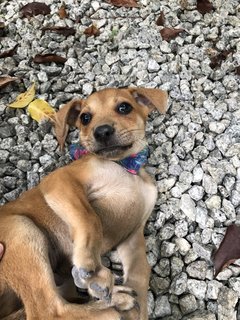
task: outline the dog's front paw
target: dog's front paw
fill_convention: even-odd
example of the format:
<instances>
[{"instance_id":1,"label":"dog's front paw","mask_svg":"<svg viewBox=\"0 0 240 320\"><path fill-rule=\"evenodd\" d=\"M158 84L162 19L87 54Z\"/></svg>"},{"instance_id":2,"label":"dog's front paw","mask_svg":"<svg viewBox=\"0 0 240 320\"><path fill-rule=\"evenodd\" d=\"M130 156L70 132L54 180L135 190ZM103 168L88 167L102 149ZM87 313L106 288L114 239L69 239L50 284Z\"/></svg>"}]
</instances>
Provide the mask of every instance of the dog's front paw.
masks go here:
<instances>
[{"instance_id":1,"label":"dog's front paw","mask_svg":"<svg viewBox=\"0 0 240 320\"><path fill-rule=\"evenodd\" d=\"M72 270L72 273L74 280L75 285L79 288L87 288L90 295L93 297L103 300L107 301L111 301L111 296L112 290L114 283L114 278L110 270L102 266L95 272L90 272L82 268L77 268L75 265Z\"/></svg>"},{"instance_id":2,"label":"dog's front paw","mask_svg":"<svg viewBox=\"0 0 240 320\"><path fill-rule=\"evenodd\" d=\"M115 308L122 316L121 320L138 320L140 315L140 307L136 299L136 292L131 289L131 288L123 286L114 286L112 295L112 299L111 303Z\"/></svg>"}]
</instances>

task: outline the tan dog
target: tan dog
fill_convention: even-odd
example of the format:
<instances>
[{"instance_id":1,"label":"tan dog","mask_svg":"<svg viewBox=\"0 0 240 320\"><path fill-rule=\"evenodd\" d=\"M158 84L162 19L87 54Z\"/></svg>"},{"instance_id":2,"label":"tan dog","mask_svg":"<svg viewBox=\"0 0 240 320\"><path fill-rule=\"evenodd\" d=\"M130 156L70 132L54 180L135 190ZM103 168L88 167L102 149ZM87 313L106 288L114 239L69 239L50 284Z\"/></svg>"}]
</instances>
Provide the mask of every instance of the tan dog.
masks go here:
<instances>
[{"instance_id":1,"label":"tan dog","mask_svg":"<svg viewBox=\"0 0 240 320\"><path fill-rule=\"evenodd\" d=\"M131 88L129 89L106 89L93 94L85 100L74 100L63 107L56 115L56 132L59 142L63 146L69 125L79 127L81 144L88 150L89 154L50 174L36 187L26 192L18 199L0 208L0 240L6 249L0 265L0 319L25 319L24 311L28 320L37 319L47 320L58 319L94 320L147 319L147 294L150 270L146 257L144 236L143 232L145 224L154 206L157 194L155 186L148 174L142 169L136 174L131 174L116 161L142 150L146 144L144 131L147 114L156 107L160 112L165 112L167 103L167 93L157 89ZM101 256L113 248L117 250L123 265L124 275L124 286L114 286L114 278L110 271L101 264ZM67 283L71 283L71 269L74 264L72 273L76 286L87 288L91 296L99 298L98 301L80 305L68 302L74 300ZM20 304L16 296L19 296L25 309L9 316ZM140 310L137 307L132 289L137 293L136 297Z\"/></svg>"}]
</instances>

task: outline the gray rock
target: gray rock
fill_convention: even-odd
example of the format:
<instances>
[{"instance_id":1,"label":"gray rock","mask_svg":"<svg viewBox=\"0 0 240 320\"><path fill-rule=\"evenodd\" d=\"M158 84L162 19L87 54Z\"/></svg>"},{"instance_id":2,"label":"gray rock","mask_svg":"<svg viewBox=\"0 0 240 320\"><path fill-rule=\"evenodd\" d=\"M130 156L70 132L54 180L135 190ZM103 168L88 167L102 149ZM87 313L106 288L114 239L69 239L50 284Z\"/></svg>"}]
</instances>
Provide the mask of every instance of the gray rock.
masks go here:
<instances>
[{"instance_id":1,"label":"gray rock","mask_svg":"<svg viewBox=\"0 0 240 320\"><path fill-rule=\"evenodd\" d=\"M164 241L162 243L160 252L162 257L170 257L174 254L176 245L170 242Z\"/></svg>"},{"instance_id":2,"label":"gray rock","mask_svg":"<svg viewBox=\"0 0 240 320\"><path fill-rule=\"evenodd\" d=\"M220 289L223 285L219 281L215 280L212 280L208 282L207 286L207 290L206 295L207 299L213 300L217 300L218 298L219 291Z\"/></svg>"},{"instance_id":3,"label":"gray rock","mask_svg":"<svg viewBox=\"0 0 240 320\"><path fill-rule=\"evenodd\" d=\"M215 209L220 209L221 207L221 198L219 196L215 195L212 196L205 201L207 202L205 202L208 209L212 210Z\"/></svg>"},{"instance_id":4,"label":"gray rock","mask_svg":"<svg viewBox=\"0 0 240 320\"><path fill-rule=\"evenodd\" d=\"M206 193L212 195L217 193L217 186L216 182L212 179L212 177L206 174L204 174L203 177L202 185Z\"/></svg>"},{"instance_id":5,"label":"gray rock","mask_svg":"<svg viewBox=\"0 0 240 320\"><path fill-rule=\"evenodd\" d=\"M193 177L192 173L187 171L183 171L183 173L182 171L179 177L179 182L181 182L183 184L188 185L190 186L192 182Z\"/></svg>"},{"instance_id":6,"label":"gray rock","mask_svg":"<svg viewBox=\"0 0 240 320\"><path fill-rule=\"evenodd\" d=\"M184 264L181 258L177 257L171 257L171 276L174 277L182 272L184 265Z\"/></svg>"},{"instance_id":7,"label":"gray rock","mask_svg":"<svg viewBox=\"0 0 240 320\"><path fill-rule=\"evenodd\" d=\"M233 278L229 279L229 284L231 288L235 291L239 298L240 296L240 278L238 277Z\"/></svg>"},{"instance_id":8,"label":"gray rock","mask_svg":"<svg viewBox=\"0 0 240 320\"><path fill-rule=\"evenodd\" d=\"M194 202L190 197L188 194L183 194L180 201L180 208L182 211L190 220L195 221L196 211L195 203Z\"/></svg>"},{"instance_id":9,"label":"gray rock","mask_svg":"<svg viewBox=\"0 0 240 320\"><path fill-rule=\"evenodd\" d=\"M179 299L179 303L181 311L183 314L184 315L188 314L195 311L198 307L198 305L195 297L191 294L188 294L183 297Z\"/></svg>"},{"instance_id":10,"label":"gray rock","mask_svg":"<svg viewBox=\"0 0 240 320\"><path fill-rule=\"evenodd\" d=\"M6 163L9 157L10 153L6 150L0 150L0 163Z\"/></svg>"},{"instance_id":11,"label":"gray rock","mask_svg":"<svg viewBox=\"0 0 240 320\"><path fill-rule=\"evenodd\" d=\"M166 277L170 275L170 264L169 259L165 258L161 258L157 265L155 266L153 270L155 271L158 276L162 277Z\"/></svg>"},{"instance_id":12,"label":"gray rock","mask_svg":"<svg viewBox=\"0 0 240 320\"><path fill-rule=\"evenodd\" d=\"M169 223L167 224L165 224L161 229L159 233L159 236L160 240L167 240L171 238L174 234L174 230L175 228L173 224Z\"/></svg>"},{"instance_id":13,"label":"gray rock","mask_svg":"<svg viewBox=\"0 0 240 320\"><path fill-rule=\"evenodd\" d=\"M191 247L191 246L188 241L184 238L179 238L175 239L176 246L181 255L185 256L189 251Z\"/></svg>"},{"instance_id":14,"label":"gray rock","mask_svg":"<svg viewBox=\"0 0 240 320\"><path fill-rule=\"evenodd\" d=\"M208 156L209 152L205 146L199 146L195 148L192 152L194 159L201 160L205 159Z\"/></svg>"},{"instance_id":15,"label":"gray rock","mask_svg":"<svg viewBox=\"0 0 240 320\"><path fill-rule=\"evenodd\" d=\"M211 257L212 251L213 250L212 246L203 245L199 243L195 242L194 244L193 242L193 249L199 257L200 257L206 260L207 261L211 261Z\"/></svg>"},{"instance_id":16,"label":"gray rock","mask_svg":"<svg viewBox=\"0 0 240 320\"><path fill-rule=\"evenodd\" d=\"M154 297L151 291L148 291L148 295L147 299L148 299L147 303L148 307L148 313L151 317L153 315L154 311L155 304L154 303Z\"/></svg>"},{"instance_id":17,"label":"gray rock","mask_svg":"<svg viewBox=\"0 0 240 320\"><path fill-rule=\"evenodd\" d=\"M208 213L207 209L206 209L202 207L198 206L196 209L196 221L201 229L205 229L207 227L208 217Z\"/></svg>"},{"instance_id":18,"label":"gray rock","mask_svg":"<svg viewBox=\"0 0 240 320\"><path fill-rule=\"evenodd\" d=\"M205 261L199 260L200 261L195 261L191 263L187 266L186 271L189 276L193 278L202 280L206 279L207 267L207 263Z\"/></svg>"},{"instance_id":19,"label":"gray rock","mask_svg":"<svg viewBox=\"0 0 240 320\"><path fill-rule=\"evenodd\" d=\"M179 238L182 238L186 236L188 232L188 225L187 221L182 219L183 220L180 220L176 221L174 231L175 235Z\"/></svg>"},{"instance_id":20,"label":"gray rock","mask_svg":"<svg viewBox=\"0 0 240 320\"><path fill-rule=\"evenodd\" d=\"M148 67L147 67L149 72L155 72L159 71L160 67L160 66L157 62L156 60L152 59L151 58L148 62Z\"/></svg>"},{"instance_id":21,"label":"gray rock","mask_svg":"<svg viewBox=\"0 0 240 320\"><path fill-rule=\"evenodd\" d=\"M223 199L222 203L223 211L229 220L232 220L234 222L236 219L236 214L234 206L229 200L225 199Z\"/></svg>"},{"instance_id":22,"label":"gray rock","mask_svg":"<svg viewBox=\"0 0 240 320\"><path fill-rule=\"evenodd\" d=\"M190 279L188 279L187 282L187 287L190 293L194 295L197 299L205 299L205 297L207 286L205 282L200 280Z\"/></svg>"},{"instance_id":23,"label":"gray rock","mask_svg":"<svg viewBox=\"0 0 240 320\"><path fill-rule=\"evenodd\" d=\"M188 192L190 196L193 200L198 201L202 199L204 194L204 190L202 186L194 185Z\"/></svg>"},{"instance_id":24,"label":"gray rock","mask_svg":"<svg viewBox=\"0 0 240 320\"><path fill-rule=\"evenodd\" d=\"M224 286L220 289L220 291L218 297L219 306L218 307L218 319L223 320L232 319L236 319L236 314L235 307L238 300L238 296L236 292L235 291Z\"/></svg>"},{"instance_id":25,"label":"gray rock","mask_svg":"<svg viewBox=\"0 0 240 320\"><path fill-rule=\"evenodd\" d=\"M181 295L186 292L187 288L187 274L183 272L173 278L169 291L170 293L178 296Z\"/></svg>"},{"instance_id":26,"label":"gray rock","mask_svg":"<svg viewBox=\"0 0 240 320\"><path fill-rule=\"evenodd\" d=\"M200 166L196 166L193 170L193 182L201 182L203 177L203 171L201 167Z\"/></svg>"},{"instance_id":27,"label":"gray rock","mask_svg":"<svg viewBox=\"0 0 240 320\"><path fill-rule=\"evenodd\" d=\"M163 179L157 183L159 192L161 192L162 193L167 191L171 189L174 185L176 181L176 178L175 177L171 177L167 179Z\"/></svg>"},{"instance_id":28,"label":"gray rock","mask_svg":"<svg viewBox=\"0 0 240 320\"><path fill-rule=\"evenodd\" d=\"M183 320L216 320L216 318L215 314L211 313L212 312L202 311L197 311L190 315L187 315L187 317L184 317Z\"/></svg>"},{"instance_id":29,"label":"gray rock","mask_svg":"<svg viewBox=\"0 0 240 320\"><path fill-rule=\"evenodd\" d=\"M150 287L152 291L153 291L155 295L162 295L168 292L168 291L170 284L170 279L168 278L164 278L158 277L153 275L152 279L150 281Z\"/></svg>"},{"instance_id":30,"label":"gray rock","mask_svg":"<svg viewBox=\"0 0 240 320\"><path fill-rule=\"evenodd\" d=\"M156 317L164 317L170 315L171 315L171 307L167 296L160 296L162 297L158 297L155 304L155 308L154 312Z\"/></svg>"},{"instance_id":31,"label":"gray rock","mask_svg":"<svg viewBox=\"0 0 240 320\"><path fill-rule=\"evenodd\" d=\"M1 125L0 128L0 138L4 139L5 138L11 137L15 135L15 131L14 127L13 127L9 125L5 126L7 125Z\"/></svg>"}]
</instances>

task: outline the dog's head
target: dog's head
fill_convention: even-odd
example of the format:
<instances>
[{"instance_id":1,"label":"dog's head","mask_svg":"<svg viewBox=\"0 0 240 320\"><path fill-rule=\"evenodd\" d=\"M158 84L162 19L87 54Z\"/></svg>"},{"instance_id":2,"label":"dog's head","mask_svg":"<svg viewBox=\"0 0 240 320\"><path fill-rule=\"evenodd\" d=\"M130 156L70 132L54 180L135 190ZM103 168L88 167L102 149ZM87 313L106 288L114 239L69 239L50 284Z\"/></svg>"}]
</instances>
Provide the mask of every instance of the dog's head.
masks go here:
<instances>
[{"instance_id":1,"label":"dog's head","mask_svg":"<svg viewBox=\"0 0 240 320\"><path fill-rule=\"evenodd\" d=\"M73 100L67 104L56 114L55 127L56 134L61 150L63 147L68 130L68 126L74 126L80 129L80 139L81 143L89 152L94 153L106 158L116 160L124 158L143 149L146 144L145 137L145 126L147 115L155 108L164 113L167 107L167 93L159 89L134 88L122 89L110 88L102 90L94 93L85 100Z\"/></svg>"}]
</instances>

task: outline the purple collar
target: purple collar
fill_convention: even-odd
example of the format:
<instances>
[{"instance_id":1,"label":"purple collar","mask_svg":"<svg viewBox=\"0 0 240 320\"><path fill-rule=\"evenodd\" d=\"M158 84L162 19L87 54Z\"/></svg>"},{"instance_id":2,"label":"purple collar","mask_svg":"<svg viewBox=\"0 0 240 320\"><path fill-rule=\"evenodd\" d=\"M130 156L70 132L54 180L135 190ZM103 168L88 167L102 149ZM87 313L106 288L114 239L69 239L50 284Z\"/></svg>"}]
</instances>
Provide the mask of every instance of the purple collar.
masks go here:
<instances>
[{"instance_id":1,"label":"purple collar","mask_svg":"<svg viewBox=\"0 0 240 320\"><path fill-rule=\"evenodd\" d=\"M116 162L123 166L128 172L134 175L137 175L142 167L146 164L149 153L148 147L146 147L138 153L134 154L131 155L121 160L117 161ZM76 160L85 155L89 153L87 150L78 143L76 143L70 145L70 150L69 148L70 155L73 160Z\"/></svg>"}]
</instances>

